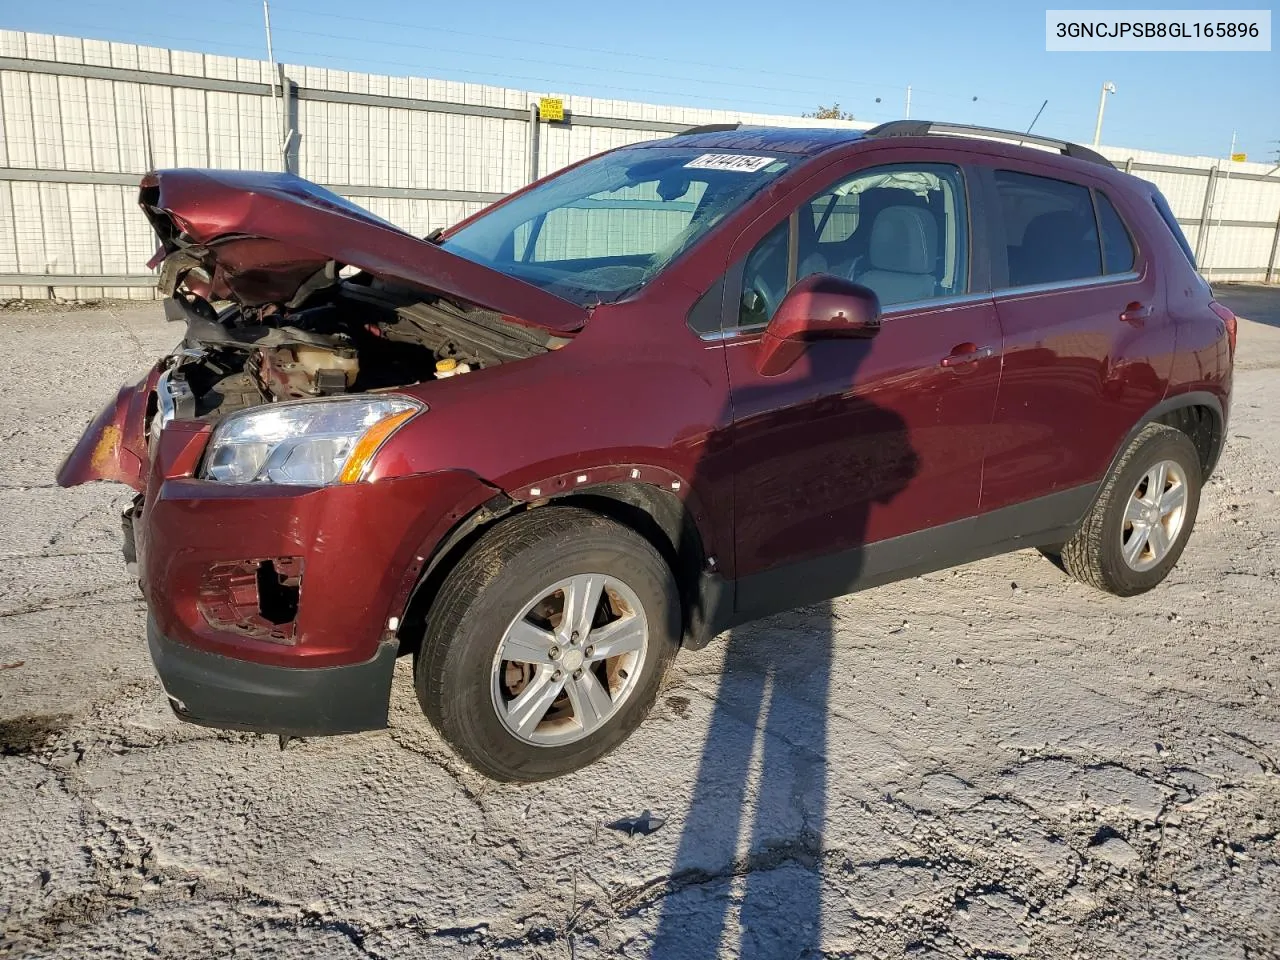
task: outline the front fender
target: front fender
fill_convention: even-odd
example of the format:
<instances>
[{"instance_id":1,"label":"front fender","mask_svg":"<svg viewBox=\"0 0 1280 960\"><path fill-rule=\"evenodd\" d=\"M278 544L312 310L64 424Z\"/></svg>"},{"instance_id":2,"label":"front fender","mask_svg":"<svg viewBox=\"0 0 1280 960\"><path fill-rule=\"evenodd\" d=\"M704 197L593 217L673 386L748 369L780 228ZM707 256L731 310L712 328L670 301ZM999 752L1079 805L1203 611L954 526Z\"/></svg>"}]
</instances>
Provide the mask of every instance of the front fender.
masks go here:
<instances>
[{"instance_id":1,"label":"front fender","mask_svg":"<svg viewBox=\"0 0 1280 960\"><path fill-rule=\"evenodd\" d=\"M161 372L158 366L141 382L121 389L113 401L109 402L84 432L56 473L56 482L63 487L70 487L92 481L102 480L123 483L140 492L145 490L148 458L144 433L148 401Z\"/></svg>"},{"instance_id":2,"label":"front fender","mask_svg":"<svg viewBox=\"0 0 1280 960\"><path fill-rule=\"evenodd\" d=\"M635 463L617 463L580 469L546 477L538 481L517 486L505 481L500 483L505 494L518 503L528 503L579 494L590 494L602 487L633 485L652 488L670 495L681 503L696 527L702 548L708 556L716 556L718 544L704 503L687 479L665 467Z\"/></svg>"}]
</instances>

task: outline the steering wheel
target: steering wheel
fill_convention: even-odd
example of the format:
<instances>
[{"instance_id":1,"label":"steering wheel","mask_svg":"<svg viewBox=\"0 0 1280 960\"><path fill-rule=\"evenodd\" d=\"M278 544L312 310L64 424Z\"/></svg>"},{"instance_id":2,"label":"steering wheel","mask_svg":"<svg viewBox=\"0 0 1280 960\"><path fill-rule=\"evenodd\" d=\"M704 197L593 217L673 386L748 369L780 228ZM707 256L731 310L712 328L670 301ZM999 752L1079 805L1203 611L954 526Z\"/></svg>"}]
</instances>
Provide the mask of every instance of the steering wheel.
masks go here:
<instances>
[{"instance_id":1,"label":"steering wheel","mask_svg":"<svg viewBox=\"0 0 1280 960\"><path fill-rule=\"evenodd\" d=\"M762 300L766 317L771 318L776 310L782 297L772 289L765 278L772 273L776 273L781 281L784 294L786 289L787 249L787 235L784 224L768 235L751 255L746 265L746 270L750 279L748 289Z\"/></svg>"},{"instance_id":2,"label":"steering wheel","mask_svg":"<svg viewBox=\"0 0 1280 960\"><path fill-rule=\"evenodd\" d=\"M758 273L752 278L750 289L763 303L765 316L771 319L780 301L765 283L762 275Z\"/></svg>"}]
</instances>

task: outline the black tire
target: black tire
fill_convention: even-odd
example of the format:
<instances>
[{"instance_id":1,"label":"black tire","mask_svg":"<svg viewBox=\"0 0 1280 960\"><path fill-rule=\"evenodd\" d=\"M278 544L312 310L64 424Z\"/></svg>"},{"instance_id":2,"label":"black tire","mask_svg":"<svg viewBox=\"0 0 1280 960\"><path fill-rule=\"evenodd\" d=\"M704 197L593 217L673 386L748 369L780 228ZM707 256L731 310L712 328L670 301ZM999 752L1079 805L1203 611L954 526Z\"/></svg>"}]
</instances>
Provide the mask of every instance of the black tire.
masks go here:
<instances>
[{"instance_id":1,"label":"black tire","mask_svg":"<svg viewBox=\"0 0 1280 960\"><path fill-rule=\"evenodd\" d=\"M1060 556L1063 568L1080 582L1115 595L1130 596L1150 590L1161 582L1177 562L1192 531L1198 510L1202 481L1202 469L1196 448L1186 434L1168 425L1153 423L1143 428L1124 452L1104 481L1094 504L1071 539L1062 546ZM1149 570L1137 571L1125 562L1121 549L1124 516L1130 496L1149 469L1164 460L1177 462L1186 478L1185 513L1181 527L1163 559Z\"/></svg>"},{"instance_id":2,"label":"black tire","mask_svg":"<svg viewBox=\"0 0 1280 960\"><path fill-rule=\"evenodd\" d=\"M622 743L646 716L655 699L664 674L679 646L681 615L678 587L664 557L642 536L615 521L580 508L551 506L537 509L502 522L480 538L445 579L427 619L423 642L415 664L415 688L424 713L455 751L475 769L494 780L531 782L568 774L596 760ZM572 743L553 746L534 745L517 738L497 716L491 691L491 666L506 628L540 588L580 573L600 573L622 580L637 595L649 626L648 648L639 678L625 702L598 730Z\"/></svg>"}]
</instances>

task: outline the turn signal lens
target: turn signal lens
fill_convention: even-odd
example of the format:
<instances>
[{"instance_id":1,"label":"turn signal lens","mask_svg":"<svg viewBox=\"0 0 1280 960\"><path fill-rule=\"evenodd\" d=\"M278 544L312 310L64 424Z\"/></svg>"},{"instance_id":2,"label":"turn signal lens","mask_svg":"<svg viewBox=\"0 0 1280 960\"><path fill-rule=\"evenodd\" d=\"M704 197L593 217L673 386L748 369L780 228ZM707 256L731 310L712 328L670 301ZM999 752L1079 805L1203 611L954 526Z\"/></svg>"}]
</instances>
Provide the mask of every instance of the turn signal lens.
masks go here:
<instances>
[{"instance_id":1,"label":"turn signal lens","mask_svg":"<svg viewBox=\"0 0 1280 960\"><path fill-rule=\"evenodd\" d=\"M345 484L353 483L362 479L371 460L384 441L394 433L396 429L417 413L418 409L409 409L380 421L364 433L353 448L339 477L339 482Z\"/></svg>"}]
</instances>

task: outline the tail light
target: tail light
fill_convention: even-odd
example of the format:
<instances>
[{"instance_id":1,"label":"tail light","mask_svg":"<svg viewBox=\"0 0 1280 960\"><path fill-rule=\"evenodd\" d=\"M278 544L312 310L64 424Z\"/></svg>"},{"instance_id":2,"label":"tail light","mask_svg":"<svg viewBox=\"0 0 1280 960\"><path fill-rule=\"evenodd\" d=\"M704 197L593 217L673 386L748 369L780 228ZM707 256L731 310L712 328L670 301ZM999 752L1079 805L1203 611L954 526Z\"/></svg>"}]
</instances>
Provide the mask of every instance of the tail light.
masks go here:
<instances>
[{"instance_id":1,"label":"tail light","mask_svg":"<svg viewBox=\"0 0 1280 960\"><path fill-rule=\"evenodd\" d=\"M1216 301L1210 301L1210 308L1223 322L1227 332L1231 354L1233 358L1236 350L1237 334L1238 325L1236 315L1228 308Z\"/></svg>"}]
</instances>

